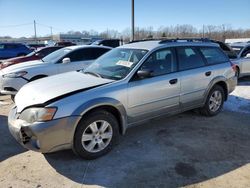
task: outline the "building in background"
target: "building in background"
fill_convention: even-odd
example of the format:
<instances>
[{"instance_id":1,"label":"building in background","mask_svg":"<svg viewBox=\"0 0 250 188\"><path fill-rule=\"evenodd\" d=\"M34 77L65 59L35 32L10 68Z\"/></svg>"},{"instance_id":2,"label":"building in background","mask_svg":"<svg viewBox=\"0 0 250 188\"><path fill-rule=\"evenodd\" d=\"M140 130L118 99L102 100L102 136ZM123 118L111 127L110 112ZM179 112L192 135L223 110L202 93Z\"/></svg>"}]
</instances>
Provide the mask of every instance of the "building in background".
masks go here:
<instances>
[{"instance_id":1,"label":"building in background","mask_svg":"<svg viewBox=\"0 0 250 188\"><path fill-rule=\"evenodd\" d=\"M4 37L0 38L0 42L15 42L27 44L45 44L50 46L56 43L57 42L71 42L80 45L86 44L90 44L98 40L104 39L103 38L96 36L88 36L81 34L58 34L54 35L45 37L41 37L33 38L35 37L27 38L24 37L20 38L16 38Z\"/></svg>"}]
</instances>

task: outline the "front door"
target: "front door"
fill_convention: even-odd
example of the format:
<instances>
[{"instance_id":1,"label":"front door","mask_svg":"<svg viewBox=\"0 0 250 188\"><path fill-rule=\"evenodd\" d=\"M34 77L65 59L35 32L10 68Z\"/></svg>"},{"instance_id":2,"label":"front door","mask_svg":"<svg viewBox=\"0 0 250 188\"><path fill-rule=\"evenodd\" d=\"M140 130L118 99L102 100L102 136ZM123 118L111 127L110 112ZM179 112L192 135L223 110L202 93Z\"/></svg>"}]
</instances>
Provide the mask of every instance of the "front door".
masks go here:
<instances>
[{"instance_id":1,"label":"front door","mask_svg":"<svg viewBox=\"0 0 250 188\"><path fill-rule=\"evenodd\" d=\"M151 76L146 78L138 78L136 74L128 84L128 119L129 123L132 123L154 117L165 113L172 112L178 110L179 104L180 83L179 78L179 74L175 71L177 70L174 50L170 48L166 48L157 51L153 53L149 57L142 65L139 70L151 70Z\"/></svg>"}]
</instances>

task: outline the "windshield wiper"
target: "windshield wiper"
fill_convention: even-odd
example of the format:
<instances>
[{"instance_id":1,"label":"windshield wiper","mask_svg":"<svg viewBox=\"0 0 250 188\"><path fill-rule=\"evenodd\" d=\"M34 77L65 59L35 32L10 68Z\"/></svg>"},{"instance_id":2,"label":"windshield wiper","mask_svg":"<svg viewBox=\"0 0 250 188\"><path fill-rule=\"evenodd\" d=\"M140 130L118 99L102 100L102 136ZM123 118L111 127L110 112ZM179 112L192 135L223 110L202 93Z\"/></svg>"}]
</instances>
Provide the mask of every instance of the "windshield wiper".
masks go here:
<instances>
[{"instance_id":1,"label":"windshield wiper","mask_svg":"<svg viewBox=\"0 0 250 188\"><path fill-rule=\"evenodd\" d=\"M101 78L103 77L99 74L94 72L87 71L85 72L85 71L82 73L86 74L88 74Z\"/></svg>"}]
</instances>

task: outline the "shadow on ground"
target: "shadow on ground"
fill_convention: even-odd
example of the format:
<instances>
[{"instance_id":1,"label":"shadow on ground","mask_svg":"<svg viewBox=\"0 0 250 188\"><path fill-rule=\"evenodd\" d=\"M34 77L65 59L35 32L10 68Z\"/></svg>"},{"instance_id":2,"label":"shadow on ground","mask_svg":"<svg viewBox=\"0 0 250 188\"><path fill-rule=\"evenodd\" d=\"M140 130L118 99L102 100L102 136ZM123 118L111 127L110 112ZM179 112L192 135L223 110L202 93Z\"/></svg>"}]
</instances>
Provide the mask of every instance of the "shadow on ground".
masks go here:
<instances>
[{"instance_id":1,"label":"shadow on ground","mask_svg":"<svg viewBox=\"0 0 250 188\"><path fill-rule=\"evenodd\" d=\"M27 151L21 147L14 139L10 133L8 129L7 120L7 116L0 115L0 162L8 158L16 155L25 151Z\"/></svg>"},{"instance_id":2,"label":"shadow on ground","mask_svg":"<svg viewBox=\"0 0 250 188\"><path fill-rule=\"evenodd\" d=\"M209 118L201 116L193 112L189 112L172 117L153 120L141 126L130 128L126 134L121 140L119 145L110 153L103 157L96 160L90 161L82 160L77 157L70 151L64 151L44 156L50 165L59 173L76 182L86 185L98 185L108 187L148 187L152 186L163 187L175 187L188 185L214 178L234 170L250 162L250 116L241 116L235 113L225 111L215 117ZM79 178L79 173L82 173L82 178Z\"/></svg>"}]
</instances>

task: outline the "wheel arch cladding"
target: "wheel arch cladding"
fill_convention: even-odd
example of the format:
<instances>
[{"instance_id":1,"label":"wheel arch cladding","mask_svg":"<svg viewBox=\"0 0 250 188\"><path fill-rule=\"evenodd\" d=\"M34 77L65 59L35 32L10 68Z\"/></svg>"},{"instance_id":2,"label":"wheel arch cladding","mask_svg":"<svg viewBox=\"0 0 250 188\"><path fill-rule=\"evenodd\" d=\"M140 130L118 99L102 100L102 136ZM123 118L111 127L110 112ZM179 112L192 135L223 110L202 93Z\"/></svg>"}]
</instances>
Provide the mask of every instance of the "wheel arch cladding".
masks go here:
<instances>
[{"instance_id":1,"label":"wheel arch cladding","mask_svg":"<svg viewBox=\"0 0 250 188\"><path fill-rule=\"evenodd\" d=\"M225 101L227 101L228 95L228 87L226 83L227 82L221 81L217 82L216 81L215 85L218 85L222 87L224 91L224 97Z\"/></svg>"},{"instance_id":2,"label":"wheel arch cladding","mask_svg":"<svg viewBox=\"0 0 250 188\"><path fill-rule=\"evenodd\" d=\"M126 111L123 105L118 101L114 99L110 98L100 98L98 99L94 99L87 102L81 105L74 111L72 115L78 115L82 116L82 117L77 124L78 126L78 124L82 118L96 110L105 110L113 114L116 118L118 122L119 126L119 130L120 134L125 134L127 127L127 118ZM77 125L75 128L76 129Z\"/></svg>"}]
</instances>

